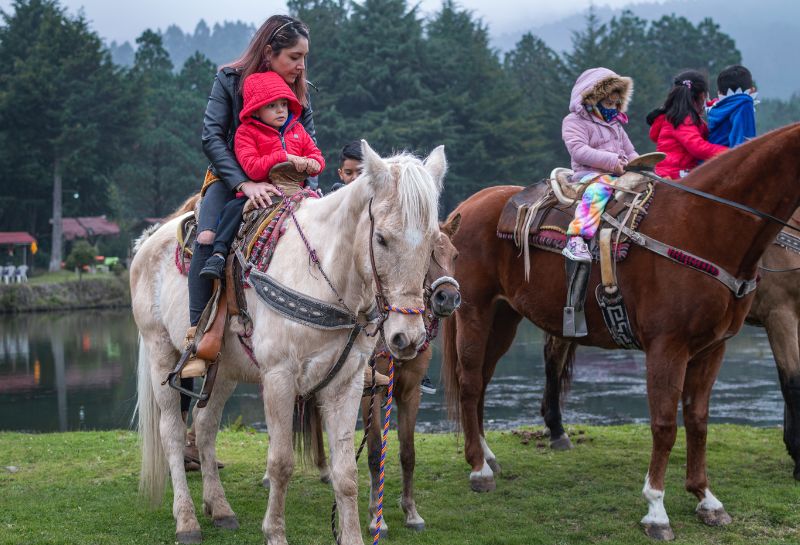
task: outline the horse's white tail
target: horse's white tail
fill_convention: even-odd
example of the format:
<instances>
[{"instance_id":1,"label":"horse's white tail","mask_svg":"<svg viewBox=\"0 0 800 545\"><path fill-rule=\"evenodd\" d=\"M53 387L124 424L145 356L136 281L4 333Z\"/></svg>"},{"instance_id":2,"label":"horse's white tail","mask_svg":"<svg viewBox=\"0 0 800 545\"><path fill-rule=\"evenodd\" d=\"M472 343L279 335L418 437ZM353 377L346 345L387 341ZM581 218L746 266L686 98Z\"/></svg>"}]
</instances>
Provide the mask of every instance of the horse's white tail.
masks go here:
<instances>
[{"instance_id":1,"label":"horse's white tail","mask_svg":"<svg viewBox=\"0 0 800 545\"><path fill-rule=\"evenodd\" d=\"M138 367L137 372L137 403L134 415L138 415L138 430L142 457L139 490L140 495L148 499L152 506L160 505L164 493L168 471L168 467L159 431L160 410L156 400L152 384L151 369L147 348L140 334L139 339Z\"/></svg>"}]
</instances>

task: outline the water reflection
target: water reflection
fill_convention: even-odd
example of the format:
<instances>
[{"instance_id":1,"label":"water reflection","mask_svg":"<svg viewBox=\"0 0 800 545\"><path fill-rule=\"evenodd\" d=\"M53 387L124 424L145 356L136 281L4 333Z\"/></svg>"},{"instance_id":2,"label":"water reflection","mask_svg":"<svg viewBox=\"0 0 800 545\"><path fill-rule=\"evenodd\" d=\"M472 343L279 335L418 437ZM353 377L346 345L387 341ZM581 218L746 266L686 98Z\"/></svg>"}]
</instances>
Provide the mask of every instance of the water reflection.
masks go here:
<instances>
[{"instance_id":1,"label":"water reflection","mask_svg":"<svg viewBox=\"0 0 800 545\"><path fill-rule=\"evenodd\" d=\"M135 376L137 332L129 310L0 316L0 430L57 431L127 427L135 402ZM575 368L575 380L565 406L565 423L603 423L646 422L648 418L645 390L645 366L643 353L579 348ZM711 419L716 422L735 422L761 426L781 424L783 406L772 356L764 330L749 327L728 343L726 360L712 394ZM495 377L488 389L485 409L488 428L502 428L540 423L539 408L543 387L542 334L529 324L522 324L513 347L497 366ZM263 408L257 385L241 385L227 405L222 422L233 421L241 414L244 423L264 430ZM444 396L441 390L435 396L423 395L418 429L428 431L450 429L443 404ZM435 383L440 379L439 349L437 345L430 375Z\"/></svg>"}]
</instances>

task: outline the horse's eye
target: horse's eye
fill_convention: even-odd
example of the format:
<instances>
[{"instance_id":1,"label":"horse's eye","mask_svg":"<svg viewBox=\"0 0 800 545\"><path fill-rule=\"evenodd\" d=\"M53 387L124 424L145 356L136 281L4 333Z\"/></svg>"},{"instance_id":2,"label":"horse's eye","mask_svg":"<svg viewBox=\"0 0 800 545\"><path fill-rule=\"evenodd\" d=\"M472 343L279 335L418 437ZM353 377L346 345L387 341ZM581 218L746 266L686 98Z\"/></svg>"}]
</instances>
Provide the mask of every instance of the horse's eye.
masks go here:
<instances>
[{"instance_id":1,"label":"horse's eye","mask_svg":"<svg viewBox=\"0 0 800 545\"><path fill-rule=\"evenodd\" d=\"M383 246L387 246L387 244L386 240L382 234L378 233L376 235L376 239L379 245Z\"/></svg>"}]
</instances>

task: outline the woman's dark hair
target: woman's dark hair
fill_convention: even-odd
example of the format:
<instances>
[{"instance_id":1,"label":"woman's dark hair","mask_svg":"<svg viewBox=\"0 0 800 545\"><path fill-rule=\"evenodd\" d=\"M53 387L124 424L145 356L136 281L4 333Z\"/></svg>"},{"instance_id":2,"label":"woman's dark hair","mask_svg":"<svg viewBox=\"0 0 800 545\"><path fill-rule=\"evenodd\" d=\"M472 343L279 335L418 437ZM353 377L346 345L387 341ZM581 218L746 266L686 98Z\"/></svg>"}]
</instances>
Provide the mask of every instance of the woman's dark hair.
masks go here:
<instances>
[{"instance_id":1,"label":"woman's dark hair","mask_svg":"<svg viewBox=\"0 0 800 545\"><path fill-rule=\"evenodd\" d=\"M267 19L255 33L244 53L237 59L222 67L233 68L240 71L242 83L252 73L270 71L270 57L277 55L284 49L294 47L300 38L309 39L309 29L302 21L286 15L275 15ZM308 90L304 72L290 86L298 99L304 107L308 105L307 96ZM239 93L244 86L240 85Z\"/></svg>"},{"instance_id":2,"label":"woman's dark hair","mask_svg":"<svg viewBox=\"0 0 800 545\"><path fill-rule=\"evenodd\" d=\"M703 106L702 102L708 90L708 83L706 77L700 72L693 70L689 70L676 75L672 87L663 106L654 110L647 115L647 121L651 126L656 118L662 114L666 115L667 120L676 128L683 123L687 116L691 117L692 121L695 125L702 125L700 114Z\"/></svg>"}]
</instances>

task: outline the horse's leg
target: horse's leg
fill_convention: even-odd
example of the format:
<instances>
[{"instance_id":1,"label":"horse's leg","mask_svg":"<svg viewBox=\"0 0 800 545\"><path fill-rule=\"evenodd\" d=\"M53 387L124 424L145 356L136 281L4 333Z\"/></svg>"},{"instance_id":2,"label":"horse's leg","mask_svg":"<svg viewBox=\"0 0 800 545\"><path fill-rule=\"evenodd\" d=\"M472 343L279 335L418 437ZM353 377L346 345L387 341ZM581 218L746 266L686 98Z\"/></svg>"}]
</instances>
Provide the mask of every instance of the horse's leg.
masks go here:
<instances>
[{"instance_id":1,"label":"horse's leg","mask_svg":"<svg viewBox=\"0 0 800 545\"><path fill-rule=\"evenodd\" d=\"M370 535L374 535L377 526L378 490L380 461L382 441L382 427L384 410L380 407L383 397L382 391L378 390L372 403L372 414L371 425L367 429L370 403L370 397L364 397L361 401L362 418L367 436L367 444L368 466L370 477L370 500L368 509L370 522L369 527ZM381 520L380 531L382 538L387 535L389 529L384 515Z\"/></svg>"},{"instance_id":2,"label":"horse's leg","mask_svg":"<svg viewBox=\"0 0 800 545\"><path fill-rule=\"evenodd\" d=\"M200 453L201 469L203 480L203 502L205 514L212 517L214 526L226 529L237 529L239 525L236 517L227 500L220 480L216 454L216 439L225 403L235 389L237 382L220 377L216 381L212 395L206 407L199 409L195 407L193 415L196 435L196 442Z\"/></svg>"},{"instance_id":3,"label":"horse's leg","mask_svg":"<svg viewBox=\"0 0 800 545\"><path fill-rule=\"evenodd\" d=\"M400 460L402 472L403 489L400 503L405 515L405 526L420 532L425 529L425 521L417 511L414 495L414 484L415 454L414 433L420 403L421 393L419 387L423 372L412 372L406 373L404 369L402 379L398 386L397 402L398 434L400 453ZM417 356L417 359L429 359L432 355L428 352ZM426 369L428 364L424 364L420 369ZM412 361L405 365L411 366Z\"/></svg>"},{"instance_id":4,"label":"horse's leg","mask_svg":"<svg viewBox=\"0 0 800 545\"><path fill-rule=\"evenodd\" d=\"M547 335L544 348L544 354L546 381L541 410L545 423L550 432L550 445L553 450L568 450L574 448L563 427L561 407L563 389L567 387L571 378L571 371L577 344L567 339Z\"/></svg>"},{"instance_id":5,"label":"horse's leg","mask_svg":"<svg viewBox=\"0 0 800 545\"><path fill-rule=\"evenodd\" d=\"M480 434L479 439L483 457L495 476L500 474L501 468L485 437L484 428L484 407L486 391L495 371L499 359L505 354L512 344L522 316L515 311L506 303L500 301L496 306L486 350L482 372L482 388L478 404L478 421Z\"/></svg>"},{"instance_id":6,"label":"horse's leg","mask_svg":"<svg viewBox=\"0 0 800 545\"><path fill-rule=\"evenodd\" d=\"M183 451L186 427L181 416L179 393L168 386L160 384L174 364L177 354L166 339L160 339L156 342L149 342L145 339L148 351L151 356L151 381L156 400L160 410L159 429L161 440L167 460L171 477L173 490L173 515L176 521L176 539L180 544L198 543L202 541L201 529L196 516L185 473Z\"/></svg>"},{"instance_id":7,"label":"horse's leg","mask_svg":"<svg viewBox=\"0 0 800 545\"><path fill-rule=\"evenodd\" d=\"M652 538L660 540L670 540L675 538L664 505L664 482L669 456L675 441L677 429L677 411L684 380L688 358L683 352L681 343L662 342L649 347L646 356L648 401L651 423L651 431L653 442L649 467L642 493L648 504L648 512L641 521L646 534Z\"/></svg>"},{"instance_id":8,"label":"horse's leg","mask_svg":"<svg viewBox=\"0 0 800 545\"><path fill-rule=\"evenodd\" d=\"M267 472L270 484L268 504L262 525L266 545L287 545L285 530L285 502L288 485L294 466L292 432L295 391L293 381L280 372L268 373L262 375L263 393L266 421L269 431L269 441L267 461Z\"/></svg>"},{"instance_id":9,"label":"horse's leg","mask_svg":"<svg viewBox=\"0 0 800 545\"><path fill-rule=\"evenodd\" d=\"M338 389L328 388L331 392L321 391L323 416L328 437L331 454L332 482L339 513L341 545L363 545L358 512L358 479L354 448L354 430L362 394L363 379L356 378L349 384L340 386ZM363 366L360 365L358 373L363 377Z\"/></svg>"},{"instance_id":10,"label":"horse's leg","mask_svg":"<svg viewBox=\"0 0 800 545\"><path fill-rule=\"evenodd\" d=\"M788 452L795 462L794 478L800 480L800 357L799 332L800 322L792 310L781 308L769 314L764 321L770 344L778 370L782 393L785 402L784 415L784 442Z\"/></svg>"},{"instance_id":11,"label":"horse's leg","mask_svg":"<svg viewBox=\"0 0 800 545\"><path fill-rule=\"evenodd\" d=\"M695 356L688 364L682 397L683 403L683 414L686 433L687 446L686 489L697 497L700 501L696 509L697 515L705 524L715 526L731 523L731 518L724 509L723 505L710 491L707 474L706 451L708 408L712 387L722 363L725 347L723 342L708 351Z\"/></svg>"},{"instance_id":12,"label":"horse's leg","mask_svg":"<svg viewBox=\"0 0 800 545\"><path fill-rule=\"evenodd\" d=\"M316 467L319 469L320 481L329 485L331 481L330 470L326 457L324 445L322 417L319 411L313 411L312 416L311 428L312 440L312 458ZM266 469L261 481L263 488L270 489L270 484L268 471Z\"/></svg>"},{"instance_id":13,"label":"horse's leg","mask_svg":"<svg viewBox=\"0 0 800 545\"><path fill-rule=\"evenodd\" d=\"M457 321L456 345L458 354L457 371L459 386L459 409L462 429L464 434L464 452L467 463L471 466L470 485L473 491L482 492L494 490L496 486L492 470L485 460L481 444L480 417L478 408L483 388L483 375L482 371L492 316L492 310L488 301L484 306L463 305L454 317Z\"/></svg>"}]
</instances>

